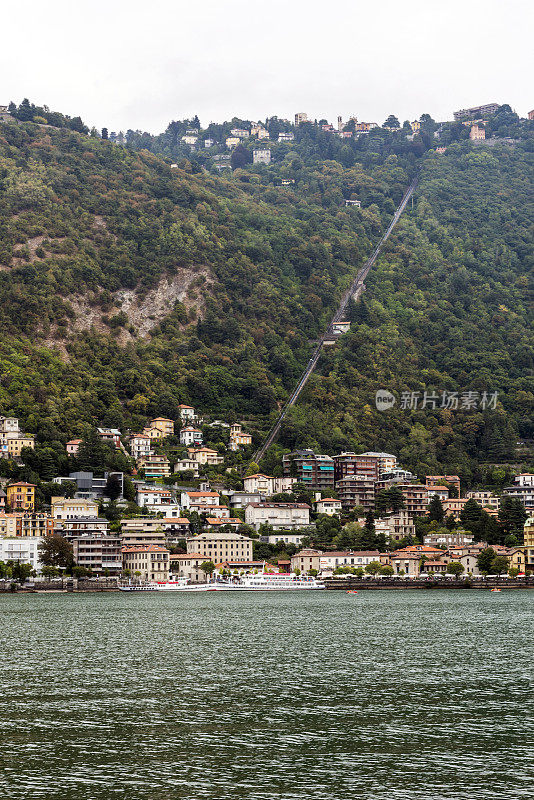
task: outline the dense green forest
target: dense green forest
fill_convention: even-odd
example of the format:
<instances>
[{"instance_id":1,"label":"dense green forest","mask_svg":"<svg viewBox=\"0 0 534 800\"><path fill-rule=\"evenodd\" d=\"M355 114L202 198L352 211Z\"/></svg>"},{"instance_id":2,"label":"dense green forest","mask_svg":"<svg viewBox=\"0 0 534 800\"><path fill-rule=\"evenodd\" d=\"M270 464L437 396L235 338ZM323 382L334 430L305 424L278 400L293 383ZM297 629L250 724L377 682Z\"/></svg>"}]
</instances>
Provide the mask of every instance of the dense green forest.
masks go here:
<instances>
[{"instance_id":1,"label":"dense green forest","mask_svg":"<svg viewBox=\"0 0 534 800\"><path fill-rule=\"evenodd\" d=\"M324 329L336 302L381 235L412 176L422 172L414 210L407 213L368 281L364 301L351 309L352 329L323 360L264 467L275 467L281 449L305 444L333 453L340 447L381 447L398 453L409 468L457 470L475 477L476 462L512 460L518 438L532 438L532 332L527 314L527 277L532 257L528 192L532 182L531 138L517 144L475 149L469 142L453 143L444 156L429 151L430 139L409 142L374 136L359 148L330 138L332 152L324 152L324 136L312 125L292 143L279 145L272 167L244 165L216 175L192 157L173 167L155 152L112 144L67 117L52 126L41 121L0 124L0 412L14 414L58 460L65 441L96 423L134 430L155 413L177 418L177 403L187 402L216 417L245 420L259 441L309 357L311 344ZM374 392L382 386L396 392L426 388L499 390L498 409L480 413L375 411ZM362 208L345 208L345 199L361 199Z\"/></svg>"}]
</instances>

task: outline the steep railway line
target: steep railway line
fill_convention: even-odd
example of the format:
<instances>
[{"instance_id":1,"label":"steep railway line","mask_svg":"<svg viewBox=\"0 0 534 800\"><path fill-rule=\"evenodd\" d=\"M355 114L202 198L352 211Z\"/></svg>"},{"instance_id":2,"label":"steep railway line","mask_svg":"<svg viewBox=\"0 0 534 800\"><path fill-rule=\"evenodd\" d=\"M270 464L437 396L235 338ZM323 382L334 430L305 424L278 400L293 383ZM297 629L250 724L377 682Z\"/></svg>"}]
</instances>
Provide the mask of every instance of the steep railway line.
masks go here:
<instances>
[{"instance_id":1,"label":"steep railway line","mask_svg":"<svg viewBox=\"0 0 534 800\"><path fill-rule=\"evenodd\" d=\"M328 328L317 344L308 363L295 388L283 407L275 423L269 432L262 445L255 454L253 460L258 463L276 438L279 432L282 423L288 411L296 402L301 392L317 364L325 341L333 335L333 326L342 320L351 297L357 300L363 289L365 279L376 261L384 245L405 209L418 183L417 176L409 186L397 208L390 224L371 255L344 294L329 324Z\"/></svg>"}]
</instances>

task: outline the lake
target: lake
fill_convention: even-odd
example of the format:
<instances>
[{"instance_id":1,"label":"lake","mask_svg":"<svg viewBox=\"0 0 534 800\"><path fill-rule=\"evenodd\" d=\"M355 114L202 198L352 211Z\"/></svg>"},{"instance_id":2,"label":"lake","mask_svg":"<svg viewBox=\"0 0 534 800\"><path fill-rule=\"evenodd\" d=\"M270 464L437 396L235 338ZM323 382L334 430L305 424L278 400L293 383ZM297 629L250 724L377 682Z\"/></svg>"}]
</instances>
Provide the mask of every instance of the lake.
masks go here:
<instances>
[{"instance_id":1,"label":"lake","mask_svg":"<svg viewBox=\"0 0 534 800\"><path fill-rule=\"evenodd\" d=\"M99 594L1 595L2 629L1 657L0 746L2 798L81 800L263 799L292 800L465 800L534 798L533 739L533 695L534 591L392 591L378 590L351 596L341 592L246 594Z\"/></svg>"}]
</instances>

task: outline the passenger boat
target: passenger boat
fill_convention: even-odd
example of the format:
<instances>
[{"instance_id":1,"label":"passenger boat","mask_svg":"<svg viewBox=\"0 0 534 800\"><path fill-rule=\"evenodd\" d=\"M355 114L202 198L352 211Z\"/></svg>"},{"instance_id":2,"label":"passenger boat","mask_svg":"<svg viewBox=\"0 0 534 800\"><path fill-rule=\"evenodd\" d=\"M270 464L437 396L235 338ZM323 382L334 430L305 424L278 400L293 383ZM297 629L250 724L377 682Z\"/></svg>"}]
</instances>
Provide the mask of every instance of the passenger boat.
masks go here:
<instances>
[{"instance_id":1,"label":"passenger boat","mask_svg":"<svg viewBox=\"0 0 534 800\"><path fill-rule=\"evenodd\" d=\"M151 591L172 591L170 592L182 591L191 592L206 591L209 585L207 584L189 584L188 578L177 578L177 579L165 581L153 581L146 584L137 584L119 585L119 590L128 592Z\"/></svg>"},{"instance_id":2,"label":"passenger boat","mask_svg":"<svg viewBox=\"0 0 534 800\"><path fill-rule=\"evenodd\" d=\"M490 590L492 592L496 592L500 593L502 589L495 587Z\"/></svg>"},{"instance_id":3,"label":"passenger boat","mask_svg":"<svg viewBox=\"0 0 534 800\"><path fill-rule=\"evenodd\" d=\"M262 573L245 575L227 580L218 580L206 585L207 591L284 591L318 590L325 589L325 584L310 576L298 576L291 574L267 573Z\"/></svg>"}]
</instances>

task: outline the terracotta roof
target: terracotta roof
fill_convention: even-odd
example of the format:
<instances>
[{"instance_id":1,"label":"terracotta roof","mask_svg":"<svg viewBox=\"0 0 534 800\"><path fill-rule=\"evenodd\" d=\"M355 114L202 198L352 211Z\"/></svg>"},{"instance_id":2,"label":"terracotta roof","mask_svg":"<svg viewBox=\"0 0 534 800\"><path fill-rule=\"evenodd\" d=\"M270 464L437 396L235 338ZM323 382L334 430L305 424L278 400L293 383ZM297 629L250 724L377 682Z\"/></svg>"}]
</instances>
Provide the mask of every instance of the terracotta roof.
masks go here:
<instances>
[{"instance_id":1,"label":"terracotta roof","mask_svg":"<svg viewBox=\"0 0 534 800\"><path fill-rule=\"evenodd\" d=\"M215 492L200 492L188 491L187 494L190 497L219 497L219 493Z\"/></svg>"},{"instance_id":2,"label":"terracotta roof","mask_svg":"<svg viewBox=\"0 0 534 800\"><path fill-rule=\"evenodd\" d=\"M148 545L144 546L140 545L136 546L122 548L122 553L147 552L155 552L168 553L167 548L157 545Z\"/></svg>"},{"instance_id":3,"label":"terracotta roof","mask_svg":"<svg viewBox=\"0 0 534 800\"><path fill-rule=\"evenodd\" d=\"M321 500L315 501L316 503L327 502L342 502L338 499L334 498L322 498Z\"/></svg>"},{"instance_id":4,"label":"terracotta roof","mask_svg":"<svg viewBox=\"0 0 534 800\"><path fill-rule=\"evenodd\" d=\"M234 524L237 523L242 524L243 521L239 518L234 518L228 517L230 518L207 518L206 520L207 524L214 525Z\"/></svg>"},{"instance_id":5,"label":"terracotta roof","mask_svg":"<svg viewBox=\"0 0 534 800\"><path fill-rule=\"evenodd\" d=\"M205 555L198 553L188 553L186 554L171 554L169 557L170 560L176 560L197 559L206 559Z\"/></svg>"}]
</instances>

